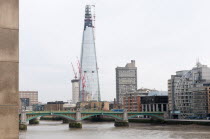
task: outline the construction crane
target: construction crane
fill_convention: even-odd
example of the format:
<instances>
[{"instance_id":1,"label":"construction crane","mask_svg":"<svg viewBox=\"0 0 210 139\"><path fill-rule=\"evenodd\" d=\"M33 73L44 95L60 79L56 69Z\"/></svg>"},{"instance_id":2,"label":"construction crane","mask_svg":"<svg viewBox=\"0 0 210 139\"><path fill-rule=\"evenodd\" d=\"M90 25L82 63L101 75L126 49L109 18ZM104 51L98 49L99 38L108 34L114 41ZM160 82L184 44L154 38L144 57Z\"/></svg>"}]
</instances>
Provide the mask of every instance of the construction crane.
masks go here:
<instances>
[{"instance_id":1,"label":"construction crane","mask_svg":"<svg viewBox=\"0 0 210 139\"><path fill-rule=\"evenodd\" d=\"M74 78L77 79L77 72L76 72L74 67L72 63L71 63L73 70L74 74Z\"/></svg>"},{"instance_id":2,"label":"construction crane","mask_svg":"<svg viewBox=\"0 0 210 139\"><path fill-rule=\"evenodd\" d=\"M86 77L85 73L82 73L80 62L78 58L77 59L77 67L78 65L79 76L81 84L80 84L82 88L81 96L82 94L81 98L82 96L82 101L85 101L85 92L86 82L85 75Z\"/></svg>"}]
</instances>

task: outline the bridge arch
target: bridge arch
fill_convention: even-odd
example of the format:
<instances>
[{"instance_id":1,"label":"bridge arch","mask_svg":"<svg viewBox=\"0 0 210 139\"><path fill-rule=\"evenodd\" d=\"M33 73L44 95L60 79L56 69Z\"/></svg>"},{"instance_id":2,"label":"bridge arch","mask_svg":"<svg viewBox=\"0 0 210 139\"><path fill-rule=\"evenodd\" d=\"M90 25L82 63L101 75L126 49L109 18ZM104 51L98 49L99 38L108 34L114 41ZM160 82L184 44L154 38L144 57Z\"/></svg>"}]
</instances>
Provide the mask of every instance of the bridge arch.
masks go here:
<instances>
[{"instance_id":1,"label":"bridge arch","mask_svg":"<svg viewBox=\"0 0 210 139\"><path fill-rule=\"evenodd\" d=\"M28 117L26 121L29 121L36 118L46 116L56 116L70 120L71 120L75 121L75 117L74 119L73 117L60 114L39 114L41 115L37 115L29 118Z\"/></svg>"},{"instance_id":2,"label":"bridge arch","mask_svg":"<svg viewBox=\"0 0 210 139\"><path fill-rule=\"evenodd\" d=\"M115 119L122 120L122 118L118 116L111 114L90 114L92 115L88 115L86 116L81 118L81 120L83 120L93 116L100 116L101 115L110 117Z\"/></svg>"},{"instance_id":3,"label":"bridge arch","mask_svg":"<svg viewBox=\"0 0 210 139\"><path fill-rule=\"evenodd\" d=\"M152 114L145 114L141 113L143 114L136 114L128 117L128 119L130 119L139 115L149 116L162 120L164 120L164 118L158 115Z\"/></svg>"}]
</instances>

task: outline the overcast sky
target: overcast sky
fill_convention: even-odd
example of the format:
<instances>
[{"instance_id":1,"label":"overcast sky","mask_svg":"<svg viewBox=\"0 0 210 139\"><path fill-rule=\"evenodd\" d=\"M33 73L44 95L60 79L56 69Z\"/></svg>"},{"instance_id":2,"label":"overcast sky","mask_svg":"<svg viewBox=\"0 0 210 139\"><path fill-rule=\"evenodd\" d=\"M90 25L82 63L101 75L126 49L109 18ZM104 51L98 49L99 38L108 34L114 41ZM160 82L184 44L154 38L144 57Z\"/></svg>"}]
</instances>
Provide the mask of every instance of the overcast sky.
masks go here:
<instances>
[{"instance_id":1,"label":"overcast sky","mask_svg":"<svg viewBox=\"0 0 210 139\"><path fill-rule=\"evenodd\" d=\"M173 73L179 70L191 69L195 64L198 57L201 63L210 66L210 0L99 0L95 2L96 6L96 47L99 69L101 94L102 100L113 100L116 95L115 70L116 66L123 66L131 60L136 60L136 65L138 68L138 89L142 87L161 90L167 90L167 81ZM71 64L72 61L76 66L77 57L80 57L85 5L89 2L85 0L20 0L20 90L35 90L39 91L39 101L43 102L59 100L65 101L70 100L72 95L71 86L71 80L74 76Z\"/></svg>"}]
</instances>

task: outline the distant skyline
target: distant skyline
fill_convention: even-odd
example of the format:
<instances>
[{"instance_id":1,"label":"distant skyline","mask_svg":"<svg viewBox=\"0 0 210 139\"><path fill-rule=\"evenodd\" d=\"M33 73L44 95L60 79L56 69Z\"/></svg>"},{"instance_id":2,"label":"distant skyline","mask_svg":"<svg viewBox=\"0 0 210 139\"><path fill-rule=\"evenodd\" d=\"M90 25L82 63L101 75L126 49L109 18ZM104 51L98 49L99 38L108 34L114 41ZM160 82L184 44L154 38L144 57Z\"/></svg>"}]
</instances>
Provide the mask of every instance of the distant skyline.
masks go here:
<instances>
[{"instance_id":1,"label":"distant skyline","mask_svg":"<svg viewBox=\"0 0 210 139\"><path fill-rule=\"evenodd\" d=\"M116 96L115 69L118 66L124 66L132 60L135 60L138 72L138 88L147 88L167 91L167 80L177 71L184 70L188 70L195 66L198 57L201 63L210 66L210 21L209 10L210 1L206 0L178 0L174 1L162 0L131 0L100 0L96 2L96 47L99 70L101 96L102 100L113 100ZM39 92L39 101L43 102L59 100L67 101L71 99L72 94L71 81L74 77L73 71L71 65L72 61L76 66L77 60L80 56L84 18L85 5L90 3L84 0L79 1L73 0L20 0L20 91L34 90Z\"/></svg>"}]
</instances>

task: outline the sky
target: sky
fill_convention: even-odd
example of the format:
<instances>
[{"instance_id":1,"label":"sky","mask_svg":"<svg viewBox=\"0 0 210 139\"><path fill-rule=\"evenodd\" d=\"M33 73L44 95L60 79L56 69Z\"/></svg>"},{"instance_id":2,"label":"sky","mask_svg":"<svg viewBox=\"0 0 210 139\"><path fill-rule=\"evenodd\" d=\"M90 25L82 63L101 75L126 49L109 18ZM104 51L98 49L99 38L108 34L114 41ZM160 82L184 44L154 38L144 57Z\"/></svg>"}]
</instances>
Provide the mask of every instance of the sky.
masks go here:
<instances>
[{"instance_id":1,"label":"sky","mask_svg":"<svg viewBox=\"0 0 210 139\"><path fill-rule=\"evenodd\" d=\"M76 67L77 59L80 55L84 22L84 13L86 4L94 3L96 6L96 43L97 59L99 68L100 88L102 100L112 101L116 95L115 68L118 66L124 66L132 60L136 60L136 65L138 69L138 88L147 88L167 91L167 80L177 71L190 69L194 67L198 58L202 64L210 66L210 15L209 0L112 0L96 0L91 2L87 0L20 0L20 63L19 71L20 73L19 90L30 91L39 91L39 101L45 103L49 101L64 101L71 100L72 95L71 80L75 77L71 65L71 61Z\"/></svg>"}]
</instances>

